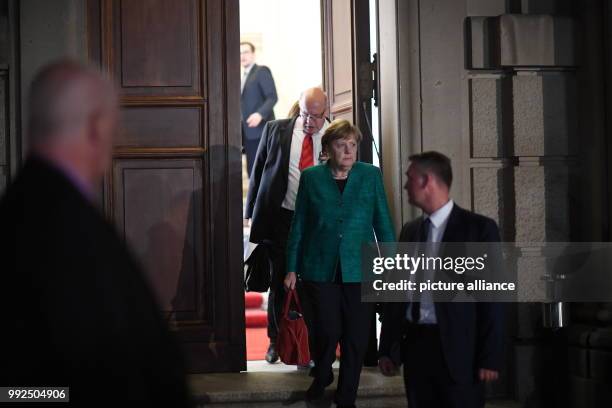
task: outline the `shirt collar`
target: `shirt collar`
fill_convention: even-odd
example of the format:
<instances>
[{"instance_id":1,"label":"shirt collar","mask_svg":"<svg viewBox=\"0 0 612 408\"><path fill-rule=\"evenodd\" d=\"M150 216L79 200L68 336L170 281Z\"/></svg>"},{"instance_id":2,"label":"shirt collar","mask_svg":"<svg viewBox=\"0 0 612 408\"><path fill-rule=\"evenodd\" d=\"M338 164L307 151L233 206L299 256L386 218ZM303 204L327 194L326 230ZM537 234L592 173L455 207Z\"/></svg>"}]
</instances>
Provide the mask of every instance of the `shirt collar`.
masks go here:
<instances>
[{"instance_id":1,"label":"shirt collar","mask_svg":"<svg viewBox=\"0 0 612 408\"><path fill-rule=\"evenodd\" d=\"M243 67L244 74L248 74L255 64L254 63L250 65L244 68Z\"/></svg>"},{"instance_id":2,"label":"shirt collar","mask_svg":"<svg viewBox=\"0 0 612 408\"><path fill-rule=\"evenodd\" d=\"M445 222L446 222L449 217L453 207L454 203L452 199L444 205L430 215L424 214L424 220L429 218L434 228L438 228Z\"/></svg>"}]
</instances>

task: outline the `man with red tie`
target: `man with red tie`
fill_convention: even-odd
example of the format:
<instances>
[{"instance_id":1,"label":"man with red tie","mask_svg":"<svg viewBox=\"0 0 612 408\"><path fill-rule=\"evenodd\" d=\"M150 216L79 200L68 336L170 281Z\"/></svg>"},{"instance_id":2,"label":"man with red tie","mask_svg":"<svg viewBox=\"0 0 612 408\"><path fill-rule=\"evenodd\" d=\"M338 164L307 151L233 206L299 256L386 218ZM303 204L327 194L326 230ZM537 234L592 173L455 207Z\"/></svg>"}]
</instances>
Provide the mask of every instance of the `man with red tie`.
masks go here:
<instances>
[{"instance_id":1,"label":"man with red tie","mask_svg":"<svg viewBox=\"0 0 612 408\"><path fill-rule=\"evenodd\" d=\"M251 229L250 242L269 245L273 266L273 273L268 303L268 335L270 343L265 359L270 363L275 363L278 359L275 343L282 310L284 289L283 280L286 273L286 246L295 206L301 171L316 164L321 153L321 139L326 126L327 95L319 88L310 88L303 92L300 98L300 113L296 118L271 121L264 127L250 178L245 214L245 219L251 219ZM307 322L309 321L307 296L301 295Z\"/></svg>"}]
</instances>

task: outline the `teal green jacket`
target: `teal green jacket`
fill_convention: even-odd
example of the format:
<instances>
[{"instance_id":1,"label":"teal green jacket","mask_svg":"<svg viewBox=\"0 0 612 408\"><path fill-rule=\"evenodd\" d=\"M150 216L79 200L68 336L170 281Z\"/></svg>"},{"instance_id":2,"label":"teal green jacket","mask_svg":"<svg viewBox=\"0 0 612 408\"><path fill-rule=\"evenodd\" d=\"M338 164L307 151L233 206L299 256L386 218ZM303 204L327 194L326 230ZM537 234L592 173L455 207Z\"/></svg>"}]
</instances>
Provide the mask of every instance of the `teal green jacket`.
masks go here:
<instances>
[{"instance_id":1,"label":"teal green jacket","mask_svg":"<svg viewBox=\"0 0 612 408\"><path fill-rule=\"evenodd\" d=\"M357 161L351 169L343 194L341 194L328 165L324 164L311 167L302 172L296 200L295 212L289 236L287 250L287 272L296 272L304 280L319 282L334 282L337 261L341 266L343 282L361 282L361 244L375 242L374 231L379 242L395 242L395 235L389 211L380 171L377 167Z\"/></svg>"}]
</instances>

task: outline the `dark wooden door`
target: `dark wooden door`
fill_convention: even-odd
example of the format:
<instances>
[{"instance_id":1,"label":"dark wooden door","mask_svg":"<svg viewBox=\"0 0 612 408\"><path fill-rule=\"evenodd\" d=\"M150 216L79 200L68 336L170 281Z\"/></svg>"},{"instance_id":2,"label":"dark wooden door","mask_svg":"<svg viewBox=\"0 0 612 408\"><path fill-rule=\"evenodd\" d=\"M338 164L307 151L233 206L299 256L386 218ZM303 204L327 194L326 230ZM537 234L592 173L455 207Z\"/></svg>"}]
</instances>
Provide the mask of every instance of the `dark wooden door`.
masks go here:
<instances>
[{"instance_id":1,"label":"dark wooden door","mask_svg":"<svg viewBox=\"0 0 612 408\"><path fill-rule=\"evenodd\" d=\"M329 101L329 111L332 119L346 119L358 126L364 137L359 150L359 161L372 162L371 109L371 100L373 96L373 66L370 60L369 0L322 0L324 59L324 82Z\"/></svg>"},{"instance_id":2,"label":"dark wooden door","mask_svg":"<svg viewBox=\"0 0 612 408\"><path fill-rule=\"evenodd\" d=\"M354 122L353 77L352 26L352 0L323 0L323 29L325 64L324 74L326 91L328 95L330 107L330 115L332 119L340 118Z\"/></svg>"},{"instance_id":3,"label":"dark wooden door","mask_svg":"<svg viewBox=\"0 0 612 408\"><path fill-rule=\"evenodd\" d=\"M181 340L191 372L216 372L245 370L244 299L242 285L241 157L240 151L239 80L239 33L238 0L89 0L90 57L113 77L119 87L122 110L122 128L114 150L112 169L104 181L104 208L144 266L161 307L161 311Z\"/></svg>"}]
</instances>

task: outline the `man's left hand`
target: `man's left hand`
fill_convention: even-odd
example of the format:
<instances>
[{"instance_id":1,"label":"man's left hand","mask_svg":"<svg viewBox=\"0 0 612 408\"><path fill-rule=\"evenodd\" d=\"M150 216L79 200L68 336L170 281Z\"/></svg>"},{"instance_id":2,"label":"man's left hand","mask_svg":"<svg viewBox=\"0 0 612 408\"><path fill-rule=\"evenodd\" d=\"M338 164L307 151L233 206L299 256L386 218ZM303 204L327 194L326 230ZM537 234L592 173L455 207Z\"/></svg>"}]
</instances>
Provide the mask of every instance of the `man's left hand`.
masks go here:
<instances>
[{"instance_id":1,"label":"man's left hand","mask_svg":"<svg viewBox=\"0 0 612 408\"><path fill-rule=\"evenodd\" d=\"M247 118L247 125L252 128L259 126L263 118L258 112L256 112L252 114Z\"/></svg>"},{"instance_id":2,"label":"man's left hand","mask_svg":"<svg viewBox=\"0 0 612 408\"><path fill-rule=\"evenodd\" d=\"M498 371L481 368L480 370L479 368L479 377L480 381L486 382L490 382L495 381L498 379L499 375Z\"/></svg>"}]
</instances>

